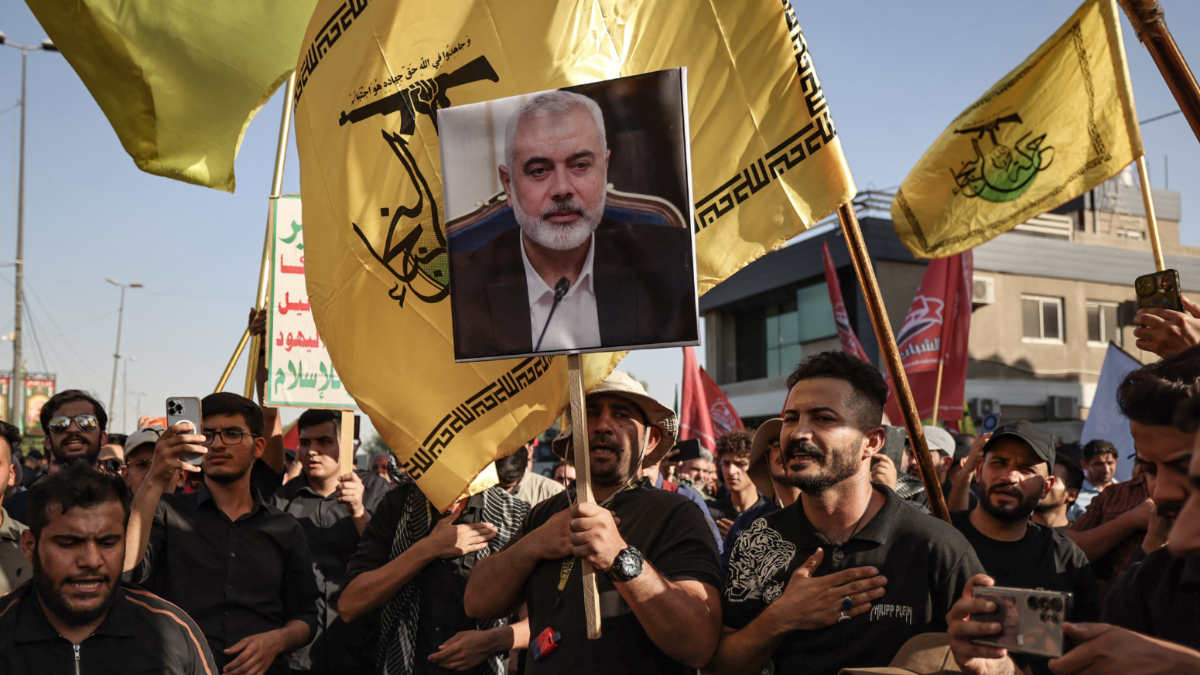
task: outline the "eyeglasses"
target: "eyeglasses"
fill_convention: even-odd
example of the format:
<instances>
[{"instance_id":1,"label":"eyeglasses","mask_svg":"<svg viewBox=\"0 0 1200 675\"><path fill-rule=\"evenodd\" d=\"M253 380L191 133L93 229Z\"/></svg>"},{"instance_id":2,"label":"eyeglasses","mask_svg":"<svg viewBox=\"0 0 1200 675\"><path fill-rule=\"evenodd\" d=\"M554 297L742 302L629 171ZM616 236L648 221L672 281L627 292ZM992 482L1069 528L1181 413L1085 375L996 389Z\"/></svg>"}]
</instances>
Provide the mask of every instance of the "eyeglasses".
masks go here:
<instances>
[{"instance_id":1,"label":"eyeglasses","mask_svg":"<svg viewBox=\"0 0 1200 675\"><path fill-rule=\"evenodd\" d=\"M151 459L139 459L127 462L127 467L131 468L140 469L145 469L151 465L152 461Z\"/></svg>"},{"instance_id":2,"label":"eyeglasses","mask_svg":"<svg viewBox=\"0 0 1200 675\"><path fill-rule=\"evenodd\" d=\"M118 474L124 464L119 459L111 458L110 459L102 460L99 464L103 471L110 474Z\"/></svg>"},{"instance_id":3,"label":"eyeglasses","mask_svg":"<svg viewBox=\"0 0 1200 675\"><path fill-rule=\"evenodd\" d=\"M206 444L210 445L219 437L224 445L229 446L240 444L245 437L250 435L249 431L235 427L228 427L218 430L207 429L202 431Z\"/></svg>"},{"instance_id":4,"label":"eyeglasses","mask_svg":"<svg viewBox=\"0 0 1200 675\"><path fill-rule=\"evenodd\" d=\"M99 425L98 419L95 415L86 413L76 415L72 417L66 416L58 416L51 419L48 425L48 429L52 432L57 433L64 433L69 429L72 422L83 432L90 432L98 429Z\"/></svg>"}]
</instances>

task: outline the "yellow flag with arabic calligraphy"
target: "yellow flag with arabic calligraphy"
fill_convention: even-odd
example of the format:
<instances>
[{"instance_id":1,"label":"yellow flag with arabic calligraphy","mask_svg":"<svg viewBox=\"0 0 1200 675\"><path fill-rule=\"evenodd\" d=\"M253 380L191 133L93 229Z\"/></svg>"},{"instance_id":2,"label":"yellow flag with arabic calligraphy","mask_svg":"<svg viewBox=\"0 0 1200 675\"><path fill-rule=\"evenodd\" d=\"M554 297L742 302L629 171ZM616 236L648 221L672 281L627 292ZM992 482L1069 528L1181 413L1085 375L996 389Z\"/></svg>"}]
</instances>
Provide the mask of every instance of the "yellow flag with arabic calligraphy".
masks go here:
<instances>
[{"instance_id":1,"label":"yellow flag with arabic calligraphy","mask_svg":"<svg viewBox=\"0 0 1200 675\"><path fill-rule=\"evenodd\" d=\"M1128 166L1143 153L1114 0L1087 0L1049 40L955 119L905 178L890 208L897 234L916 256L941 258L965 251L1074 198Z\"/></svg>"},{"instance_id":2,"label":"yellow flag with arabic calligraphy","mask_svg":"<svg viewBox=\"0 0 1200 675\"><path fill-rule=\"evenodd\" d=\"M698 282L701 294L854 197L854 188L833 122L800 27L788 0L714 3L700 0L552 0L372 3L367 0L321 0L308 28L297 68L296 121L305 220L307 289L318 327L346 387L435 506L446 507L483 466L549 427L568 401L565 358L546 357L454 364L436 109L682 66L687 68ZM610 372L624 354L589 354L583 358L585 387L591 387Z\"/></svg>"}]
</instances>

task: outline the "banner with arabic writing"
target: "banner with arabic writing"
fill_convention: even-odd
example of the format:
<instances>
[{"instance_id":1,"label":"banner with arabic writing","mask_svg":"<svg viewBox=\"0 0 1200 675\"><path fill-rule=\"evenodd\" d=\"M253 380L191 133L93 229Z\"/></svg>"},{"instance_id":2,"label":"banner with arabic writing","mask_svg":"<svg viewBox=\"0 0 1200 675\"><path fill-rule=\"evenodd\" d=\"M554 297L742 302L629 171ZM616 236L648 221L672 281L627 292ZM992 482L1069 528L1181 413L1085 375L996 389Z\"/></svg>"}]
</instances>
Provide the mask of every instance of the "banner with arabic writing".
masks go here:
<instances>
[{"instance_id":1,"label":"banner with arabic writing","mask_svg":"<svg viewBox=\"0 0 1200 675\"><path fill-rule=\"evenodd\" d=\"M267 351L269 379L266 389L266 405L314 408L355 408L355 402L345 389L335 371L327 351L318 334L308 299L305 278L301 199L296 195L286 195L275 200L271 214L271 290L268 306Z\"/></svg>"},{"instance_id":2,"label":"banner with arabic writing","mask_svg":"<svg viewBox=\"0 0 1200 675\"><path fill-rule=\"evenodd\" d=\"M24 378L24 405L25 409L24 432L31 435L43 435L40 419L40 414L42 407L56 392L56 375L47 373L27 373Z\"/></svg>"}]
</instances>

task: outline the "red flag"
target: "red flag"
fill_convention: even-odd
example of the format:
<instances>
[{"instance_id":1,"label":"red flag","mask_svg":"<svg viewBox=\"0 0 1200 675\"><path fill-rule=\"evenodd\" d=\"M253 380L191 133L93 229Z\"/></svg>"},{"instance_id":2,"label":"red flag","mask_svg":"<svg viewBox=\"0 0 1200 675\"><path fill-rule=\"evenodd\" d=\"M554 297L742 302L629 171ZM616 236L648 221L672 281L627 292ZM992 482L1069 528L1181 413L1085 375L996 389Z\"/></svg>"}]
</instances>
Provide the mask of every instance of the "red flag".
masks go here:
<instances>
[{"instance_id":1,"label":"red flag","mask_svg":"<svg viewBox=\"0 0 1200 675\"><path fill-rule=\"evenodd\" d=\"M843 351L848 355L856 357L865 362L871 363L859 341L849 321L840 286L827 242L822 242L822 249L825 277L836 326Z\"/></svg>"},{"instance_id":2,"label":"red flag","mask_svg":"<svg viewBox=\"0 0 1200 675\"><path fill-rule=\"evenodd\" d=\"M942 361L941 391L938 406L938 421L956 422L962 418L968 355L968 341L972 306L971 297L973 270L973 256L971 251L931 261L902 326L896 337L900 354L921 419L932 418L935 394L938 384L938 363ZM894 422L902 418L894 396L889 396L886 413Z\"/></svg>"},{"instance_id":3,"label":"red flag","mask_svg":"<svg viewBox=\"0 0 1200 675\"><path fill-rule=\"evenodd\" d=\"M693 347L684 347L682 398L680 414L680 439L696 439L711 452L715 452L716 438L731 430L744 428L740 418L724 394L706 372L698 364Z\"/></svg>"}]
</instances>

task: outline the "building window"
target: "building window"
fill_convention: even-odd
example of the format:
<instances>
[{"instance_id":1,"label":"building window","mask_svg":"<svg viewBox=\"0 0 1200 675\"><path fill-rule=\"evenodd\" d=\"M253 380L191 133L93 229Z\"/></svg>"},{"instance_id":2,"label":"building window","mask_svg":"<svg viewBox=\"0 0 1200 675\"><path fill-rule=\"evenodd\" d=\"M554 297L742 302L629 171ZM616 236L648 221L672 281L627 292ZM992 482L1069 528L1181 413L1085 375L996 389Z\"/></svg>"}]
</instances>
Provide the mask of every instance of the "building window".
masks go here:
<instances>
[{"instance_id":1,"label":"building window","mask_svg":"<svg viewBox=\"0 0 1200 675\"><path fill-rule=\"evenodd\" d=\"M1120 345L1122 341L1122 333L1117 322L1117 303L1111 302L1090 301L1086 302L1087 339L1090 346L1106 346L1110 341Z\"/></svg>"},{"instance_id":2,"label":"building window","mask_svg":"<svg viewBox=\"0 0 1200 675\"><path fill-rule=\"evenodd\" d=\"M1058 298L1037 296L1021 296L1022 310L1023 340L1029 342L1064 343L1062 299Z\"/></svg>"},{"instance_id":3,"label":"building window","mask_svg":"<svg viewBox=\"0 0 1200 675\"><path fill-rule=\"evenodd\" d=\"M773 295L765 306L738 314L735 325L737 346L736 380L742 381L790 374L804 356L803 344L837 335L825 283L817 283L788 290L787 294Z\"/></svg>"}]
</instances>

